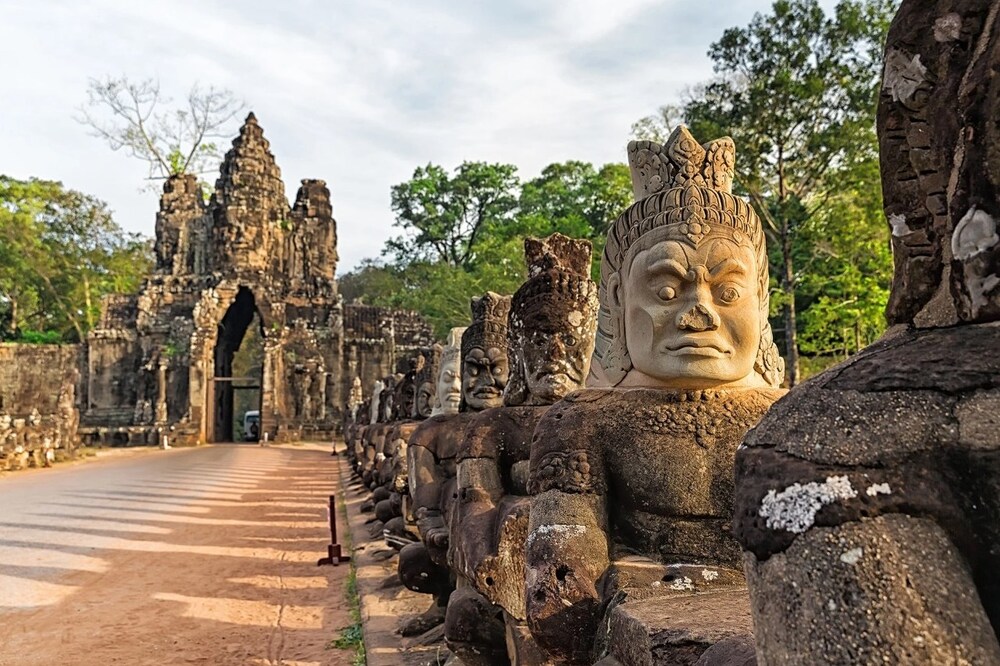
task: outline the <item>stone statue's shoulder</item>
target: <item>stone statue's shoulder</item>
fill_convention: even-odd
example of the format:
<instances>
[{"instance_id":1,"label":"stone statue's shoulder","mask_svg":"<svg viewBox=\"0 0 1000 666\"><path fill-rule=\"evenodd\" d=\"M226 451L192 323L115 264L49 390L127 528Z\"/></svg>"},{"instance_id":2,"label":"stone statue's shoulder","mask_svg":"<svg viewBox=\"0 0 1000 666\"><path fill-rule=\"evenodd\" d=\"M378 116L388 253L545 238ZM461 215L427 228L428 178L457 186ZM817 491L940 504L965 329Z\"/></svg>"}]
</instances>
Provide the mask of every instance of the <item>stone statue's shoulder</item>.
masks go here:
<instances>
[{"instance_id":1,"label":"stone statue's shoulder","mask_svg":"<svg viewBox=\"0 0 1000 666\"><path fill-rule=\"evenodd\" d=\"M497 453L498 437L502 435L505 408L500 407L484 410L473 415L469 420L464 430L464 435L457 454L457 461L461 461L470 458L495 458Z\"/></svg>"},{"instance_id":2,"label":"stone statue's shoulder","mask_svg":"<svg viewBox=\"0 0 1000 666\"><path fill-rule=\"evenodd\" d=\"M458 415L438 415L429 418L419 424L411 434L408 441L409 446L421 446L434 450L436 439L449 429L449 422L455 419Z\"/></svg>"},{"instance_id":3,"label":"stone statue's shoulder","mask_svg":"<svg viewBox=\"0 0 1000 666\"><path fill-rule=\"evenodd\" d=\"M553 489L574 493L603 494L606 488L603 471L603 455L601 431L604 412L615 404L615 391L607 389L584 389L573 393L550 407L540 419L532 437L531 446L529 490L533 495Z\"/></svg>"}]
</instances>

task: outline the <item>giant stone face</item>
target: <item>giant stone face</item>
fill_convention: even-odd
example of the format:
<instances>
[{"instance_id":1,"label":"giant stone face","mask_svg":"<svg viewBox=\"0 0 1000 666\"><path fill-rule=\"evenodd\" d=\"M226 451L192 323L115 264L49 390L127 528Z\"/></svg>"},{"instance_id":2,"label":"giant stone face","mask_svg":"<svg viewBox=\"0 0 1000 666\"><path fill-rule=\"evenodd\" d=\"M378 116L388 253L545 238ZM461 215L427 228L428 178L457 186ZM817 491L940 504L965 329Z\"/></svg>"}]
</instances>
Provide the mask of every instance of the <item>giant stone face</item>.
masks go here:
<instances>
[{"instance_id":1,"label":"giant stone face","mask_svg":"<svg viewBox=\"0 0 1000 666\"><path fill-rule=\"evenodd\" d=\"M766 385L753 368L761 337L760 300L755 256L752 247L724 238L707 239L697 245L675 240L664 240L636 253L617 291L624 323L626 344L634 369L621 385L650 385L694 389L734 386L744 387Z\"/></svg>"},{"instance_id":2,"label":"giant stone face","mask_svg":"<svg viewBox=\"0 0 1000 666\"><path fill-rule=\"evenodd\" d=\"M502 406L503 390L507 382L509 370L506 351L493 346L485 350L479 347L472 347L463 361L462 382L462 389L465 401L471 410L478 411Z\"/></svg>"}]
</instances>

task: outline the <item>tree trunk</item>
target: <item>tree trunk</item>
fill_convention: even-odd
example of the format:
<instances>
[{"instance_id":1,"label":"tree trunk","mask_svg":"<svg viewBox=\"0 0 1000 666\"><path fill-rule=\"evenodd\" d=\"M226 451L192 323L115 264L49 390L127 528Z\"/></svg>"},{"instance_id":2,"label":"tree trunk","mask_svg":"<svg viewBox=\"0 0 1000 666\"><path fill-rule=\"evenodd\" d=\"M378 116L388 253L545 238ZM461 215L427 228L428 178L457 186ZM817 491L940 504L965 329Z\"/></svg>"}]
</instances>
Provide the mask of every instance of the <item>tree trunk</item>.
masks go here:
<instances>
[{"instance_id":1,"label":"tree trunk","mask_svg":"<svg viewBox=\"0 0 1000 666\"><path fill-rule=\"evenodd\" d=\"M800 375L800 367L797 340L794 269L792 255L792 247L789 221L786 215L782 221L781 233L783 268L781 281L783 290L785 294L785 303L783 307L786 347L786 376L789 389L798 384Z\"/></svg>"},{"instance_id":2,"label":"tree trunk","mask_svg":"<svg viewBox=\"0 0 1000 666\"><path fill-rule=\"evenodd\" d=\"M18 301L14 298L10 298L10 311L11 317L9 327L9 336L12 340L17 334L19 326L18 325L18 318L19 314L18 309Z\"/></svg>"},{"instance_id":3,"label":"tree trunk","mask_svg":"<svg viewBox=\"0 0 1000 666\"><path fill-rule=\"evenodd\" d=\"M781 283L785 296L785 303L783 307L786 347L786 376L789 388L793 387L799 382L800 368L797 341L795 294L795 282L792 249L791 223L786 205L788 194L785 177L783 145L779 143L777 147L778 153L778 210L781 217L782 270Z\"/></svg>"}]
</instances>

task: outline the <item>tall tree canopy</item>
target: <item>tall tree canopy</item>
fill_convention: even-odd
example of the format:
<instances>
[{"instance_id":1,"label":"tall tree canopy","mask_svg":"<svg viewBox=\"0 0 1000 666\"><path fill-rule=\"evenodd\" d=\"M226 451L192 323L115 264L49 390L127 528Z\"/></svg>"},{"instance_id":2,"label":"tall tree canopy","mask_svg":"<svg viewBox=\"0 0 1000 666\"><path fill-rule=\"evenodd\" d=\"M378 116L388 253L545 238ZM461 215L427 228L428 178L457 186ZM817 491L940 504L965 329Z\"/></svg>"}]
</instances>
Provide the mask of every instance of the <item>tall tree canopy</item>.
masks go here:
<instances>
[{"instance_id":1,"label":"tall tree canopy","mask_svg":"<svg viewBox=\"0 0 1000 666\"><path fill-rule=\"evenodd\" d=\"M469 319L469 298L488 290L511 294L526 277L523 255L524 236L545 236L557 231L576 237L590 238L595 244L595 274L608 225L632 200L629 172L624 164L608 164L599 168L585 162L571 161L547 166L540 175L522 184L513 165L465 162L452 173L437 165L416 168L413 178L392 188L392 206L402 235L387 242L382 261L370 260L340 279L340 291L348 301L357 299L366 303L419 310L428 318L439 335Z\"/></svg>"},{"instance_id":2,"label":"tall tree canopy","mask_svg":"<svg viewBox=\"0 0 1000 666\"><path fill-rule=\"evenodd\" d=\"M98 320L101 297L105 294L133 292L151 268L151 249L148 240L122 230L113 219L105 203L93 197L63 187L61 183L36 179L24 181L0 175L0 339L18 339L54 341L79 341Z\"/></svg>"},{"instance_id":3,"label":"tall tree canopy","mask_svg":"<svg viewBox=\"0 0 1000 666\"><path fill-rule=\"evenodd\" d=\"M680 109L665 106L658 115L638 121L633 130L643 138L659 138L666 134L665 122L681 117L702 140L731 135L738 145L737 189L752 202L767 227L772 274L780 289L771 302L782 314L774 329L785 342L789 384L799 381L799 346L816 353L847 347L836 337L849 328L851 341L870 340L882 323L871 304L884 296L891 273L887 241L875 239L884 237L878 181L875 119L882 46L898 0L842 0L828 17L816 0L776 0L770 14L756 14L747 27L727 29L709 51L717 77L693 89ZM799 313L814 306L816 310L802 318Z\"/></svg>"}]
</instances>

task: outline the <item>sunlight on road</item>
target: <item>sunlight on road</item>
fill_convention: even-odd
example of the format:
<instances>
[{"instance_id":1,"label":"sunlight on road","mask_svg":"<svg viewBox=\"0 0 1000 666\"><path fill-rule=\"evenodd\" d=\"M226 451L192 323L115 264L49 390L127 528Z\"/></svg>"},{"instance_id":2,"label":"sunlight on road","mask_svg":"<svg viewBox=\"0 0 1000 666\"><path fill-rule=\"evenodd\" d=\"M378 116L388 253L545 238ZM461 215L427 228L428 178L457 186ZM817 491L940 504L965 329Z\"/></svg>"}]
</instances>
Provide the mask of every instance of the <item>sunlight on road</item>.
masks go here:
<instances>
[{"instance_id":1,"label":"sunlight on road","mask_svg":"<svg viewBox=\"0 0 1000 666\"><path fill-rule=\"evenodd\" d=\"M63 585L41 581L33 581L31 585L24 585L21 578L0 574L0 608L29 608L58 603L77 590L80 586Z\"/></svg>"},{"instance_id":2,"label":"sunlight on road","mask_svg":"<svg viewBox=\"0 0 1000 666\"><path fill-rule=\"evenodd\" d=\"M287 629L322 629L324 606L282 606L261 601L253 601L240 599L195 597L169 593L157 593L152 596L156 600L182 603L186 605L181 616L251 626L274 626L280 616L281 626Z\"/></svg>"}]
</instances>

